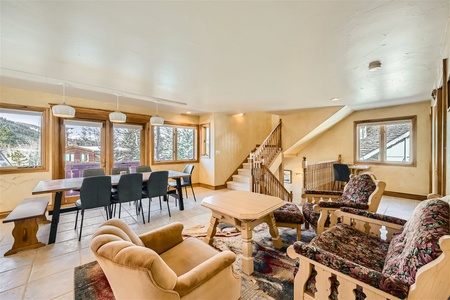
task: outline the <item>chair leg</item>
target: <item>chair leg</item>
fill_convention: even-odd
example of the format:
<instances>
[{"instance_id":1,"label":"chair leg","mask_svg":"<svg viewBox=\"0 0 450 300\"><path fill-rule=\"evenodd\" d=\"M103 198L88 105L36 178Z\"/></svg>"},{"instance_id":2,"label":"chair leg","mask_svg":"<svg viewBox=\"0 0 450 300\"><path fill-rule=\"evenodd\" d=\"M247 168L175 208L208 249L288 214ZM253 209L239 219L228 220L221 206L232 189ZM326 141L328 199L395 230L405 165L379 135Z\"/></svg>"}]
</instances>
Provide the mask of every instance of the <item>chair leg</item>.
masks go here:
<instances>
[{"instance_id":1,"label":"chair leg","mask_svg":"<svg viewBox=\"0 0 450 300\"><path fill-rule=\"evenodd\" d=\"M77 227L77 225L78 217L79 209L77 209L76 217L74 229L78 228Z\"/></svg>"},{"instance_id":2,"label":"chair leg","mask_svg":"<svg viewBox=\"0 0 450 300\"><path fill-rule=\"evenodd\" d=\"M138 205L140 209L139 210L140 211L142 211L142 214L143 224L145 224L145 217L143 211L142 204L142 200L143 199L139 200L139 206L136 202L136 207L138 207ZM138 209L136 210L138 211ZM138 214L137 215L138 217Z\"/></svg>"},{"instance_id":3,"label":"chair leg","mask_svg":"<svg viewBox=\"0 0 450 300\"><path fill-rule=\"evenodd\" d=\"M188 198L187 187L188 186L185 186L185 190L186 198Z\"/></svg>"},{"instance_id":4,"label":"chair leg","mask_svg":"<svg viewBox=\"0 0 450 300\"><path fill-rule=\"evenodd\" d=\"M121 217L121 202L119 202L119 220Z\"/></svg>"},{"instance_id":5,"label":"chair leg","mask_svg":"<svg viewBox=\"0 0 450 300\"><path fill-rule=\"evenodd\" d=\"M161 197L159 196L159 197L160 210L162 210L162 206Z\"/></svg>"},{"instance_id":6,"label":"chair leg","mask_svg":"<svg viewBox=\"0 0 450 300\"><path fill-rule=\"evenodd\" d=\"M80 230L79 237L79 241L81 241L82 231L84 219L84 208L81 212L81 217Z\"/></svg>"},{"instance_id":7,"label":"chair leg","mask_svg":"<svg viewBox=\"0 0 450 300\"><path fill-rule=\"evenodd\" d=\"M196 202L196 198L193 187L191 184L191 188L195 202Z\"/></svg>"},{"instance_id":8,"label":"chair leg","mask_svg":"<svg viewBox=\"0 0 450 300\"><path fill-rule=\"evenodd\" d=\"M169 217L171 217L171 214L169 206L169 201L168 200L169 200L167 195L165 196L164 196L167 200L168 201L166 201L169 214Z\"/></svg>"},{"instance_id":9,"label":"chair leg","mask_svg":"<svg viewBox=\"0 0 450 300\"><path fill-rule=\"evenodd\" d=\"M150 223L150 211L151 203L151 199L149 196L149 200L148 215L148 223Z\"/></svg>"}]
</instances>

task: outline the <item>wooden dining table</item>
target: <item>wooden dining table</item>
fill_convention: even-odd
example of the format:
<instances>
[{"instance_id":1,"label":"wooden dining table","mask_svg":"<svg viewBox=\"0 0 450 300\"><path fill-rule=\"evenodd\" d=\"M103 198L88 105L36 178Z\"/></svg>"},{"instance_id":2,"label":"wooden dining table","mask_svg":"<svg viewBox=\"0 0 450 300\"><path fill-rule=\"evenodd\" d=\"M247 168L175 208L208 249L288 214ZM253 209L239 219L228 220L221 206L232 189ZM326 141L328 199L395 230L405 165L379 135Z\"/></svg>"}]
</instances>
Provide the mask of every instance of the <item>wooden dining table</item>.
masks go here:
<instances>
[{"instance_id":1,"label":"wooden dining table","mask_svg":"<svg viewBox=\"0 0 450 300\"><path fill-rule=\"evenodd\" d=\"M50 193L55 193L53 204L53 208L51 225L48 244L53 244L56 240L57 230L61 211L62 193L69 190L80 190L83 181L83 177L78 178L59 179L44 181L39 181L35 188L33 189L32 194L34 195ZM184 211L184 205L182 192L181 179L183 177L190 177L191 174L172 170L168 170L168 177L175 180L177 184L177 195L170 195L177 197L179 201L179 209ZM111 178L112 186L117 186L121 175L109 175ZM151 172L143 172L143 182L147 181Z\"/></svg>"}]
</instances>

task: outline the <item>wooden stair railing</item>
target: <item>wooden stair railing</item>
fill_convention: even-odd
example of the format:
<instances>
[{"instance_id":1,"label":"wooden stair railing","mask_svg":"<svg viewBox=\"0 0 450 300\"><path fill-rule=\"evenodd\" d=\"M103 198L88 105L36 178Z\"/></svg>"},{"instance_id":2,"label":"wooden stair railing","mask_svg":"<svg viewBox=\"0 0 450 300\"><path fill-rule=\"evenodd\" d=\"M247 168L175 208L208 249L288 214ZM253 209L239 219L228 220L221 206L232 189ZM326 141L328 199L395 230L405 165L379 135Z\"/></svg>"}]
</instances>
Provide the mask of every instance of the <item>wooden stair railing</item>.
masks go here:
<instances>
[{"instance_id":1,"label":"wooden stair railing","mask_svg":"<svg viewBox=\"0 0 450 300\"><path fill-rule=\"evenodd\" d=\"M269 167L277 156L282 150L281 127L281 118L278 124L272 131L260 146L258 146L256 150L249 155L255 161L263 161L264 159L264 164Z\"/></svg>"},{"instance_id":2,"label":"wooden stair railing","mask_svg":"<svg viewBox=\"0 0 450 300\"><path fill-rule=\"evenodd\" d=\"M324 161L313 163L308 163L305 156L303 159L302 164L304 176L303 190L332 190L334 178L333 164L341 163L341 155L339 155L338 160L334 160Z\"/></svg>"},{"instance_id":3,"label":"wooden stair railing","mask_svg":"<svg viewBox=\"0 0 450 300\"><path fill-rule=\"evenodd\" d=\"M283 183L279 181L273 173L265 166L263 161L252 161L252 191L258 193L278 197L286 201L292 202L293 198L292 192L287 191Z\"/></svg>"}]
</instances>

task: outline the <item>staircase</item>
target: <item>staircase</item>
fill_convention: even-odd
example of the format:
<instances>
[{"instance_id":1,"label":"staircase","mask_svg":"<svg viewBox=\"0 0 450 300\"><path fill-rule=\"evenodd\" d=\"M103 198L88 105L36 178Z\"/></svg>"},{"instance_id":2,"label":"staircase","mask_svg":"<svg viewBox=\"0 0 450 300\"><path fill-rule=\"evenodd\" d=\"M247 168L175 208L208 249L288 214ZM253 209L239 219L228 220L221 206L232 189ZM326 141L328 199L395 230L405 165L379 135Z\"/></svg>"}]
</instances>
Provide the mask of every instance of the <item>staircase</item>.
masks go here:
<instances>
[{"instance_id":1,"label":"staircase","mask_svg":"<svg viewBox=\"0 0 450 300\"><path fill-rule=\"evenodd\" d=\"M238 168L238 174L236 175L232 175L232 181L228 181L227 184L227 188L233 190L238 190L251 191L251 164L248 162L242 164L242 168Z\"/></svg>"}]
</instances>

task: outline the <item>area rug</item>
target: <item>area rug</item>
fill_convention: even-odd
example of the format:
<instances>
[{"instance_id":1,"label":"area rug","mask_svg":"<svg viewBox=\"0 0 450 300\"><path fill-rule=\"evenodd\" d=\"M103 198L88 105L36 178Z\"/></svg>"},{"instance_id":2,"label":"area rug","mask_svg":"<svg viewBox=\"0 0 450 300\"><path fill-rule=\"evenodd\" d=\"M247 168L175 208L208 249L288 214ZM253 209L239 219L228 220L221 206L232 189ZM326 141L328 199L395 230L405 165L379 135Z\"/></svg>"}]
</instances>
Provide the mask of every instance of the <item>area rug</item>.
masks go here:
<instances>
[{"instance_id":1,"label":"area rug","mask_svg":"<svg viewBox=\"0 0 450 300\"><path fill-rule=\"evenodd\" d=\"M236 254L237 258L233 268L241 275L242 289L242 300L270 299L284 300L293 299L293 270L295 266L295 261L289 258L286 254L286 249L296 241L296 230L287 228L279 228L280 236L283 242L283 247L279 249L274 248L268 228L266 224L262 224L256 227L253 233L253 253L255 269L254 273L249 276L241 272L242 248L242 242L239 231L235 228L225 224L219 224L216 235L213 241L213 247L221 251L230 250ZM107 280L100 266L95 261L75 268L75 300L90 300L115 299ZM183 230L183 236L190 237L203 238L206 234L208 224ZM313 230L302 229L302 241L309 242L315 235Z\"/></svg>"}]
</instances>

